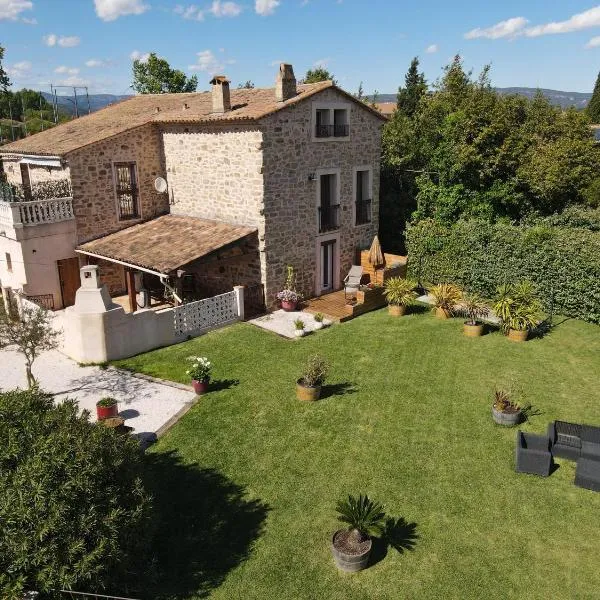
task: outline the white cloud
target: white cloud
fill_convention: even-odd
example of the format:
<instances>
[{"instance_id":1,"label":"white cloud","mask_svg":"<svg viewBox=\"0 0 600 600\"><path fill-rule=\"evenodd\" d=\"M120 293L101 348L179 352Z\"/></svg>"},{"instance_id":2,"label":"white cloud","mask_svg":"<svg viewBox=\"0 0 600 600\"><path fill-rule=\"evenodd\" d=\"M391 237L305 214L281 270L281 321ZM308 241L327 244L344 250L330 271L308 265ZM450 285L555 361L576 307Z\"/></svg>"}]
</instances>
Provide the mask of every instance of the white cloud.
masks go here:
<instances>
[{"instance_id":1,"label":"white cloud","mask_svg":"<svg viewBox=\"0 0 600 600\"><path fill-rule=\"evenodd\" d=\"M467 32L464 36L465 39L487 38L488 39L512 38L522 33L522 31L529 21L523 17L516 17L503 21L502 21L488 28L477 28Z\"/></svg>"},{"instance_id":2,"label":"white cloud","mask_svg":"<svg viewBox=\"0 0 600 600\"><path fill-rule=\"evenodd\" d=\"M214 0L211 5L210 12L216 17L235 17L239 15L242 11L242 6L234 2L230 1L221 2L221 0Z\"/></svg>"},{"instance_id":3,"label":"white cloud","mask_svg":"<svg viewBox=\"0 0 600 600\"><path fill-rule=\"evenodd\" d=\"M197 53L197 63L189 66L189 70L194 71L201 71L206 72L212 75L224 71L225 66L228 65L235 64L235 59L227 59L217 58L212 51L208 49Z\"/></svg>"},{"instance_id":4,"label":"white cloud","mask_svg":"<svg viewBox=\"0 0 600 600\"><path fill-rule=\"evenodd\" d=\"M106 61L95 59L90 59L85 62L85 66L91 68L108 66L108 64Z\"/></svg>"},{"instance_id":5,"label":"white cloud","mask_svg":"<svg viewBox=\"0 0 600 600\"><path fill-rule=\"evenodd\" d=\"M591 38L588 42L585 47L589 49L593 48L600 47L600 36L596 36L596 37Z\"/></svg>"},{"instance_id":6,"label":"white cloud","mask_svg":"<svg viewBox=\"0 0 600 600\"><path fill-rule=\"evenodd\" d=\"M34 24L35 19L28 19L21 16L22 11L33 10L33 4L31 0L0 0L0 21L5 20L17 21L18 20L30 24Z\"/></svg>"},{"instance_id":7,"label":"white cloud","mask_svg":"<svg viewBox=\"0 0 600 600\"><path fill-rule=\"evenodd\" d=\"M130 54L130 58L132 61L137 60L138 60L143 63L147 62L148 59L150 55L150 53L143 53L137 50L135 50Z\"/></svg>"},{"instance_id":8,"label":"white cloud","mask_svg":"<svg viewBox=\"0 0 600 600\"><path fill-rule=\"evenodd\" d=\"M78 36L60 36L60 37L55 34L48 34L42 38L45 45L52 47L58 45L65 48L70 47L74 47L79 45L81 41Z\"/></svg>"},{"instance_id":9,"label":"white cloud","mask_svg":"<svg viewBox=\"0 0 600 600\"><path fill-rule=\"evenodd\" d=\"M58 81L58 85L67 86L73 86L80 87L89 86L90 81L77 76L71 76L64 79Z\"/></svg>"},{"instance_id":10,"label":"white cloud","mask_svg":"<svg viewBox=\"0 0 600 600\"><path fill-rule=\"evenodd\" d=\"M581 13L575 14L567 20L559 22L553 22L528 28L524 34L529 37L535 37L552 34L568 33L594 27L600 26L600 5Z\"/></svg>"},{"instance_id":11,"label":"white cloud","mask_svg":"<svg viewBox=\"0 0 600 600\"><path fill-rule=\"evenodd\" d=\"M188 20L204 21L204 11L202 10L196 5L182 6L184 5L175 5L174 12L179 15L183 18Z\"/></svg>"},{"instance_id":12,"label":"white cloud","mask_svg":"<svg viewBox=\"0 0 600 600\"><path fill-rule=\"evenodd\" d=\"M280 4L280 0L255 0L255 10L257 14L264 16L272 14L275 10Z\"/></svg>"},{"instance_id":13,"label":"white cloud","mask_svg":"<svg viewBox=\"0 0 600 600\"><path fill-rule=\"evenodd\" d=\"M63 65L58 67L53 71L58 74L63 74L76 75L79 73L79 69L75 68L69 67Z\"/></svg>"},{"instance_id":14,"label":"white cloud","mask_svg":"<svg viewBox=\"0 0 600 600\"><path fill-rule=\"evenodd\" d=\"M313 67L316 68L320 68L325 69L331 61L331 59L329 58L324 58L322 59L318 59L318 60L314 62Z\"/></svg>"},{"instance_id":15,"label":"white cloud","mask_svg":"<svg viewBox=\"0 0 600 600\"><path fill-rule=\"evenodd\" d=\"M436 44L431 44L426 48L425 52L429 54L433 54L438 52L439 48L440 47Z\"/></svg>"},{"instance_id":16,"label":"white cloud","mask_svg":"<svg viewBox=\"0 0 600 600\"><path fill-rule=\"evenodd\" d=\"M96 13L99 18L105 21L113 21L122 16L131 15L139 15L145 12L150 8L149 5L143 3L143 0L95 0L95 5Z\"/></svg>"},{"instance_id":17,"label":"white cloud","mask_svg":"<svg viewBox=\"0 0 600 600\"><path fill-rule=\"evenodd\" d=\"M16 63L11 66L7 66L6 71L8 75L14 78L21 78L27 74L32 68L32 63L28 61L23 61Z\"/></svg>"}]
</instances>

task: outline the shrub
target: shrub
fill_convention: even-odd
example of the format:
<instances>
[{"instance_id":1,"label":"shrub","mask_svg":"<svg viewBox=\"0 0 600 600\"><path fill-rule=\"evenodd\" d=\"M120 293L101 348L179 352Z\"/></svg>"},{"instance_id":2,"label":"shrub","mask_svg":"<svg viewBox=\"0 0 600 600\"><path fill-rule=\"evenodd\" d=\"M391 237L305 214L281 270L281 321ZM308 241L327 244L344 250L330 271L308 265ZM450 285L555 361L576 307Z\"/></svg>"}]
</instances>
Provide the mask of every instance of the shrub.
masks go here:
<instances>
[{"instance_id":1,"label":"shrub","mask_svg":"<svg viewBox=\"0 0 600 600\"><path fill-rule=\"evenodd\" d=\"M460 308L460 312L467 317L467 323L471 325L477 325L479 319L486 318L490 313L490 308L480 295L472 293L463 294Z\"/></svg>"},{"instance_id":2,"label":"shrub","mask_svg":"<svg viewBox=\"0 0 600 600\"><path fill-rule=\"evenodd\" d=\"M96 404L96 406L101 407L107 407L105 408L111 407L117 404L117 400L115 398L111 397L102 397Z\"/></svg>"},{"instance_id":3,"label":"shrub","mask_svg":"<svg viewBox=\"0 0 600 600\"><path fill-rule=\"evenodd\" d=\"M429 293L432 297L434 301L434 305L436 308L440 308L451 313L453 312L457 303L461 300L462 296L461 290L455 285L447 283L442 283L432 287L429 291Z\"/></svg>"},{"instance_id":4,"label":"shrub","mask_svg":"<svg viewBox=\"0 0 600 600\"><path fill-rule=\"evenodd\" d=\"M301 375L300 380L303 384L309 387L314 387L323 383L324 383L326 377L329 369L329 365L323 358L318 355L316 355L309 358L306 363Z\"/></svg>"},{"instance_id":5,"label":"shrub","mask_svg":"<svg viewBox=\"0 0 600 600\"><path fill-rule=\"evenodd\" d=\"M101 589L118 582L129 573L142 577L144 549L148 547L151 523L150 500L142 484L143 457L137 440L89 422L87 411L80 415L76 403L68 400L56 405L51 396L36 390L0 392L0 521L2 528L0 539L0 598L22 598L22 590L45 592L55 589Z\"/></svg>"},{"instance_id":6,"label":"shrub","mask_svg":"<svg viewBox=\"0 0 600 600\"><path fill-rule=\"evenodd\" d=\"M351 495L346 499L338 502L336 508L338 515L338 520L348 525L348 529L352 532L353 541L359 542L371 535L382 535L385 530L385 513L381 504L372 500L366 495L361 495L357 498Z\"/></svg>"},{"instance_id":7,"label":"shrub","mask_svg":"<svg viewBox=\"0 0 600 600\"><path fill-rule=\"evenodd\" d=\"M299 331L304 330L305 326L305 325L304 321L300 318L298 318L293 321L295 329Z\"/></svg>"},{"instance_id":8,"label":"shrub","mask_svg":"<svg viewBox=\"0 0 600 600\"><path fill-rule=\"evenodd\" d=\"M323 313L318 312L316 313L315 313L313 317L316 323L322 323L324 319L324 317Z\"/></svg>"},{"instance_id":9,"label":"shrub","mask_svg":"<svg viewBox=\"0 0 600 600\"><path fill-rule=\"evenodd\" d=\"M192 356L187 359L193 362L192 366L185 372L190 376L192 380L201 381L209 381L212 367L212 365L209 360L205 357L198 357Z\"/></svg>"},{"instance_id":10,"label":"shrub","mask_svg":"<svg viewBox=\"0 0 600 600\"><path fill-rule=\"evenodd\" d=\"M417 295L415 291L414 291L417 285L416 281L409 279L405 279L398 277L394 277L385 281L384 286L384 295L389 305L406 306L411 306L414 302Z\"/></svg>"},{"instance_id":11,"label":"shrub","mask_svg":"<svg viewBox=\"0 0 600 600\"><path fill-rule=\"evenodd\" d=\"M583 319L595 323L600 323L600 234L583 228L552 226L545 223L523 226L500 223L493 224L481 221L460 221L452 226L444 226L431 220L423 220L409 227L406 234L409 259L408 272L422 283L454 282L462 287L491 298L501 284L527 280L533 282L545 311Z\"/></svg>"},{"instance_id":12,"label":"shrub","mask_svg":"<svg viewBox=\"0 0 600 600\"><path fill-rule=\"evenodd\" d=\"M498 287L496 300L494 303L494 310L496 314L502 321L502 327L505 332L510 329L523 331L533 328L538 324L541 318L542 306L538 299L533 286L530 282L525 281L517 284L505 284Z\"/></svg>"}]
</instances>

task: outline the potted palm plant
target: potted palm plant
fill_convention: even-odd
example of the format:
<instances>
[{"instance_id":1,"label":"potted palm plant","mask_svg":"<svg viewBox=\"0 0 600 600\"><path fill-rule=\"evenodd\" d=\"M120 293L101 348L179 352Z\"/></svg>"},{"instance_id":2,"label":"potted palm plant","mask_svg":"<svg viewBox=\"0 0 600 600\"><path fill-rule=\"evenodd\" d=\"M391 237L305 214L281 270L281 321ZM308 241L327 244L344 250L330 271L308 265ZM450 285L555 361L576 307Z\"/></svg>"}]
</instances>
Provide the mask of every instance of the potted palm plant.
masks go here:
<instances>
[{"instance_id":1,"label":"potted palm plant","mask_svg":"<svg viewBox=\"0 0 600 600\"><path fill-rule=\"evenodd\" d=\"M494 422L501 425L510 426L518 425L522 418L522 410L518 403L513 400L511 391L501 388L497 388L494 392L494 401L492 407L492 414Z\"/></svg>"},{"instance_id":2,"label":"potted palm plant","mask_svg":"<svg viewBox=\"0 0 600 600\"><path fill-rule=\"evenodd\" d=\"M384 295L388 303L388 310L390 315L397 316L402 316L406 313L406 309L413 304L417 296L415 289L418 283L411 279L405 279L398 277L392 277L384 282Z\"/></svg>"},{"instance_id":3,"label":"potted palm plant","mask_svg":"<svg viewBox=\"0 0 600 600\"><path fill-rule=\"evenodd\" d=\"M294 333L296 337L301 337L305 335L305 324L303 320L299 318L298 318L294 320Z\"/></svg>"},{"instance_id":4,"label":"potted palm plant","mask_svg":"<svg viewBox=\"0 0 600 600\"><path fill-rule=\"evenodd\" d=\"M429 295L433 298L436 318L441 319L448 319L453 313L458 302L461 300L462 296L461 290L455 285L448 283L444 283L433 286L429 291Z\"/></svg>"},{"instance_id":5,"label":"potted palm plant","mask_svg":"<svg viewBox=\"0 0 600 600\"><path fill-rule=\"evenodd\" d=\"M483 333L483 323L478 319L483 319L489 315L490 309L482 298L478 294L471 293L463 295L461 306L461 310L467 318L463 326L463 333L468 337L480 337Z\"/></svg>"},{"instance_id":6,"label":"potted palm plant","mask_svg":"<svg viewBox=\"0 0 600 600\"><path fill-rule=\"evenodd\" d=\"M496 314L502 321L502 329L510 340L522 342L526 341L530 330L537 326L542 317L542 306L536 294L532 282L524 281L517 284L505 284L498 287L496 300L493 307Z\"/></svg>"},{"instance_id":7,"label":"potted palm plant","mask_svg":"<svg viewBox=\"0 0 600 600\"><path fill-rule=\"evenodd\" d=\"M296 395L299 400L308 401L315 401L319 399L321 392L322 386L328 373L329 367L326 361L318 355L314 355L309 358L306 363L301 375L296 384Z\"/></svg>"},{"instance_id":8,"label":"potted palm plant","mask_svg":"<svg viewBox=\"0 0 600 600\"><path fill-rule=\"evenodd\" d=\"M384 534L385 528L385 513L382 505L362 495L357 498L351 495L346 499L338 502L336 508L338 515L338 520L346 524L347 528L336 531L332 536L331 549L336 565L341 570L351 572L357 572L367 567L372 547L372 541L371 536L380 536Z\"/></svg>"},{"instance_id":9,"label":"potted palm plant","mask_svg":"<svg viewBox=\"0 0 600 600\"><path fill-rule=\"evenodd\" d=\"M118 404L116 399L112 397L102 397L96 404L97 421L100 421L118 416Z\"/></svg>"},{"instance_id":10,"label":"potted palm plant","mask_svg":"<svg viewBox=\"0 0 600 600\"><path fill-rule=\"evenodd\" d=\"M193 387L196 394L200 395L204 393L208 390L212 365L206 357L199 357L193 356L188 358L188 360L192 361L192 366L186 372L191 378Z\"/></svg>"}]
</instances>

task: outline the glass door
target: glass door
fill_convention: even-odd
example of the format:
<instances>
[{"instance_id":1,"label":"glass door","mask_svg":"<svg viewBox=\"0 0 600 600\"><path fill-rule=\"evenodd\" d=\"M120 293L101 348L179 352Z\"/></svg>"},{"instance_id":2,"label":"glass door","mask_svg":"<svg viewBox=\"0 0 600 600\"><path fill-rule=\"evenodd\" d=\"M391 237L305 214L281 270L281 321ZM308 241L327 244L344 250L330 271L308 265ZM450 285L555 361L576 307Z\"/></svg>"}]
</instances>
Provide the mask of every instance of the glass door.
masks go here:
<instances>
[{"instance_id":1,"label":"glass door","mask_svg":"<svg viewBox=\"0 0 600 600\"><path fill-rule=\"evenodd\" d=\"M336 244L336 240L330 240L321 243L321 262L320 269L321 279L320 284L322 293L333 290L334 284L334 272Z\"/></svg>"}]
</instances>

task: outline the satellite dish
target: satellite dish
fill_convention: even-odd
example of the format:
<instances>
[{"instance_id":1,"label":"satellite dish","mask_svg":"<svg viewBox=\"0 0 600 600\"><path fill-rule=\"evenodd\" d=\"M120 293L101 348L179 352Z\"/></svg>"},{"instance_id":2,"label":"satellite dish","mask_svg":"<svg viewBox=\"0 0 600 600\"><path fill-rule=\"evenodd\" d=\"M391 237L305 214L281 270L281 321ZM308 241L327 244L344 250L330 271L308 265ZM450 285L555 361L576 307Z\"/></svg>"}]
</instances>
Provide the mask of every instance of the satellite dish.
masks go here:
<instances>
[{"instance_id":1,"label":"satellite dish","mask_svg":"<svg viewBox=\"0 0 600 600\"><path fill-rule=\"evenodd\" d=\"M167 181L162 177L157 177L154 182L154 186L157 192L162 193L163 193L167 192L168 186Z\"/></svg>"}]
</instances>

